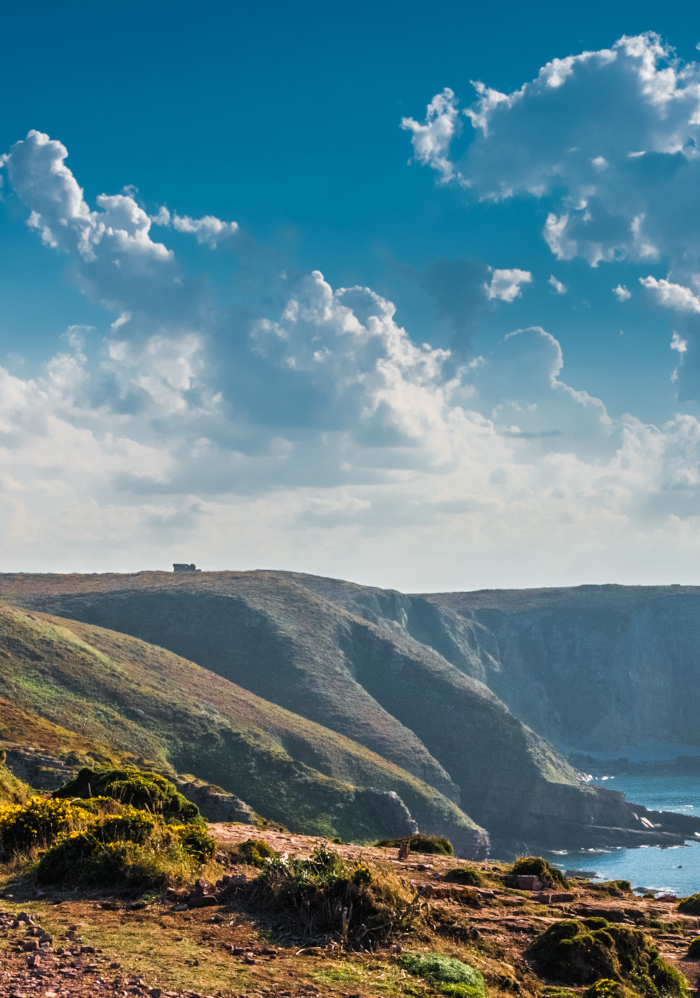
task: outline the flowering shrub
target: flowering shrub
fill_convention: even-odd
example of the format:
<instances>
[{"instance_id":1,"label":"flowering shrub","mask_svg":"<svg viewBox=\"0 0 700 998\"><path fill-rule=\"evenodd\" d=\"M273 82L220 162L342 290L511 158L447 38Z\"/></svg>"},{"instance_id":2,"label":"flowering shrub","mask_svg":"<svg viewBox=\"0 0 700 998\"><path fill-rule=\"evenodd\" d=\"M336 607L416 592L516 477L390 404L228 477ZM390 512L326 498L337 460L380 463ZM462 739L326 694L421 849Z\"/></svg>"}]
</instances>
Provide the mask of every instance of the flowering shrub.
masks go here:
<instances>
[{"instance_id":1,"label":"flowering shrub","mask_svg":"<svg viewBox=\"0 0 700 998\"><path fill-rule=\"evenodd\" d=\"M202 864L213 857L217 843L197 826L173 826L153 818L145 812L140 812L148 821L141 823L128 814L119 826L120 816L97 822L86 830L63 833L42 857L37 868L37 881L42 884L66 882L105 886L123 884L143 886L190 880L199 874ZM124 836L119 838L109 838L117 832Z\"/></svg>"},{"instance_id":2,"label":"flowering shrub","mask_svg":"<svg viewBox=\"0 0 700 998\"><path fill-rule=\"evenodd\" d=\"M83 768L75 778L53 793L53 798L81 798L110 797L124 804L129 804L139 809L148 811L168 821L190 824L205 824L196 805L186 799L171 781L155 773L141 771L133 767L128 767L121 770L98 770Z\"/></svg>"},{"instance_id":3,"label":"flowering shrub","mask_svg":"<svg viewBox=\"0 0 700 998\"><path fill-rule=\"evenodd\" d=\"M77 800L58 797L46 799L35 797L24 805L14 804L0 807L0 861L37 848L44 850L37 868L38 881L43 883L62 882L98 884L155 884L187 879L199 875L202 865L214 858L216 841L206 833L196 807L193 813L197 823L168 821L162 814L152 813L146 802L144 808L121 802L110 796L95 796Z\"/></svg>"},{"instance_id":4,"label":"flowering shrub","mask_svg":"<svg viewBox=\"0 0 700 998\"><path fill-rule=\"evenodd\" d=\"M0 858L7 859L16 853L26 852L37 847L44 847L51 844L58 834L68 829L86 827L95 817L86 809L72 801L47 799L33 797L25 804L13 804L0 806Z\"/></svg>"}]
</instances>

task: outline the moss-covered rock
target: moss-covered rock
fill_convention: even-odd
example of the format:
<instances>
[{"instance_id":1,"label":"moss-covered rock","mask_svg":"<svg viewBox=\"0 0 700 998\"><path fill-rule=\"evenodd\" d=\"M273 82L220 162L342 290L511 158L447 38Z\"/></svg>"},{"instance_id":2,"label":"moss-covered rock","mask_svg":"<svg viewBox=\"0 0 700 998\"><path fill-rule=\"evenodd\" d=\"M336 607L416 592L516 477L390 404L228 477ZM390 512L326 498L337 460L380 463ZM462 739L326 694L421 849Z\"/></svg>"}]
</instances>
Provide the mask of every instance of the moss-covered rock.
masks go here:
<instances>
[{"instance_id":1,"label":"moss-covered rock","mask_svg":"<svg viewBox=\"0 0 700 998\"><path fill-rule=\"evenodd\" d=\"M566 889L570 888L570 883L560 870L541 857L531 856L518 858L511 869L511 876L536 876L546 885L557 885Z\"/></svg>"},{"instance_id":2,"label":"moss-covered rock","mask_svg":"<svg viewBox=\"0 0 700 998\"><path fill-rule=\"evenodd\" d=\"M250 838L232 847L228 851L228 855L233 862L247 863L247 864L261 868L270 860L278 857L279 855L267 842L261 839Z\"/></svg>"},{"instance_id":3,"label":"moss-covered rock","mask_svg":"<svg viewBox=\"0 0 700 998\"><path fill-rule=\"evenodd\" d=\"M445 881L475 887L483 886L485 881L483 876L478 869L467 867L458 867L447 872L444 877Z\"/></svg>"},{"instance_id":4,"label":"moss-covered rock","mask_svg":"<svg viewBox=\"0 0 700 998\"><path fill-rule=\"evenodd\" d=\"M687 983L681 975L660 958L658 946L639 930L609 923L606 919L594 917L581 920L573 919L556 922L533 940L526 951L526 956L532 960L538 972L553 980L572 985L589 985L603 978L627 984L637 992L656 998L662 995L684 996L687 992Z\"/></svg>"}]
</instances>

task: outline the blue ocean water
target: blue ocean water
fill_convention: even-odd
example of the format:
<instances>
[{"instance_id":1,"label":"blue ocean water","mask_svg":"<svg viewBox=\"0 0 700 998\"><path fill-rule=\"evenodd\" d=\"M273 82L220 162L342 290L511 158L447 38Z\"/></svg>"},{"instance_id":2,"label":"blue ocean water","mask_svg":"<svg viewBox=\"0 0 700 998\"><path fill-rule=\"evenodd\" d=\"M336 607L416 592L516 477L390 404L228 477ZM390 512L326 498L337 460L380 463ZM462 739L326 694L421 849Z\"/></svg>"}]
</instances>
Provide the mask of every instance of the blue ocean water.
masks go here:
<instances>
[{"instance_id":1,"label":"blue ocean water","mask_svg":"<svg viewBox=\"0 0 700 998\"><path fill-rule=\"evenodd\" d=\"M649 847L634 849L618 849L606 852L594 850L551 854L548 858L562 869L594 871L602 879L627 879L635 890L644 888L684 896L700 891L700 842L690 842L686 846L669 848ZM655 810L676 811L700 816L700 776L687 774L667 775L653 775L625 774L591 782L596 785L623 791L629 800Z\"/></svg>"}]
</instances>

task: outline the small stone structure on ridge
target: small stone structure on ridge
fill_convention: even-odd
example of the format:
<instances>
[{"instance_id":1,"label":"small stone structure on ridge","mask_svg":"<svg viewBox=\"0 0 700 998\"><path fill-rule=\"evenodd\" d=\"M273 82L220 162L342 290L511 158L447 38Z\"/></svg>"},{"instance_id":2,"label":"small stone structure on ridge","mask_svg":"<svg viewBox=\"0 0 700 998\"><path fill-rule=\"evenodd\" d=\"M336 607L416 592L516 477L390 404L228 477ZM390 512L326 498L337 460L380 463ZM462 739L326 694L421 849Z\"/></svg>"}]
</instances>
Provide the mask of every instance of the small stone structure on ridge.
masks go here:
<instances>
[{"instance_id":1,"label":"small stone structure on ridge","mask_svg":"<svg viewBox=\"0 0 700 998\"><path fill-rule=\"evenodd\" d=\"M201 569L197 569L194 563L190 564L180 563L173 563L173 572L178 573L194 572L201 571Z\"/></svg>"}]
</instances>

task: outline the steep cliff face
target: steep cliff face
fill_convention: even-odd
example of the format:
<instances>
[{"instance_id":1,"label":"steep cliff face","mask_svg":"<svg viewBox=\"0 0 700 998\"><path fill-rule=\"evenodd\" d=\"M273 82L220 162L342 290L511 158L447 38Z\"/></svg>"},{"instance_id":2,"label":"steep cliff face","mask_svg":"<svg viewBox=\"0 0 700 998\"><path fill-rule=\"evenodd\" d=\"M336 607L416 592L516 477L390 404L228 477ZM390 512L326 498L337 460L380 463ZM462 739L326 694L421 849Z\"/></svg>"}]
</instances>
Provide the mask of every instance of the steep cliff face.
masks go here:
<instances>
[{"instance_id":1,"label":"steep cliff face","mask_svg":"<svg viewBox=\"0 0 700 998\"><path fill-rule=\"evenodd\" d=\"M659 587L585 586L572 589L445 594L426 597L437 608L446 611L441 621L461 650L454 662L469 671L466 655L474 650L471 627L482 627L492 635L492 652L481 658L484 682L524 721L548 739L583 750L621 752L649 742L700 744L700 589L693 587Z\"/></svg>"},{"instance_id":2,"label":"steep cliff face","mask_svg":"<svg viewBox=\"0 0 700 998\"><path fill-rule=\"evenodd\" d=\"M556 743L588 751L620 751L651 742L700 745L700 587L635 587L610 585L555 589L447 593L412 596L297 575L297 581L381 627L402 631L432 648L467 675L484 683L509 707L513 714L542 736Z\"/></svg>"}]
</instances>

